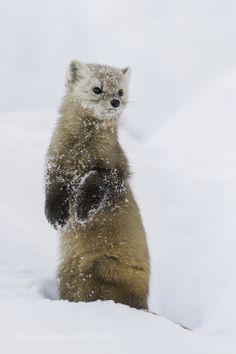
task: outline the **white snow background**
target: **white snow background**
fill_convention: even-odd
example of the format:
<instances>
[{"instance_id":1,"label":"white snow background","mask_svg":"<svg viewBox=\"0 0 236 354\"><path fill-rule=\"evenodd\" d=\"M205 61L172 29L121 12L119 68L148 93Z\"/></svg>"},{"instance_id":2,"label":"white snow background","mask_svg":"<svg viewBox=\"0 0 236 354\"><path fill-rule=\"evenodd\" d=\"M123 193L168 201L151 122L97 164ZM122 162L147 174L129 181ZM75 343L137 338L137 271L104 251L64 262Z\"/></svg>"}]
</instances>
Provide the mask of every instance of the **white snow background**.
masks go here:
<instances>
[{"instance_id":1,"label":"white snow background","mask_svg":"<svg viewBox=\"0 0 236 354\"><path fill-rule=\"evenodd\" d=\"M1 353L62 353L70 351L80 353L123 353L236 354L236 344L236 162L236 2L228 0L107 1L0 0L0 112L0 211L0 323ZM132 65L132 72L130 104L121 122L120 140L129 158L133 173L132 184L141 209L150 249L152 272L149 303L150 310L161 315L155 315L110 302L72 303L58 300L55 282L58 240L56 232L47 223L44 216L44 189L43 182L45 155L57 116L56 112L64 89L63 84L67 64L74 58L89 62L97 62L120 66Z\"/></svg>"}]
</instances>

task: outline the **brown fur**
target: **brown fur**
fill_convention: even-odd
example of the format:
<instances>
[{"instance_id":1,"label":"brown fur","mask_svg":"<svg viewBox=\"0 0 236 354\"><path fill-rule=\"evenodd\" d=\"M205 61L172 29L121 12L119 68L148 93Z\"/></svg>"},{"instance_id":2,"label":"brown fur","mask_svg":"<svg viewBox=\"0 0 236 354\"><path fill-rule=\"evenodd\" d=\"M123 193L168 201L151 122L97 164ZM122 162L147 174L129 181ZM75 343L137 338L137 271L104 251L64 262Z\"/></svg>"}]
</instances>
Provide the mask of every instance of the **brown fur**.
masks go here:
<instances>
[{"instance_id":1,"label":"brown fur","mask_svg":"<svg viewBox=\"0 0 236 354\"><path fill-rule=\"evenodd\" d=\"M61 111L61 116L57 124L48 153L48 164L46 198L46 214L50 222L50 208L55 211L57 200L53 196L61 193L63 186L72 185L72 194L68 193L69 215L67 222L61 230L61 252L59 269L58 274L60 298L72 301L113 300L133 307L147 309L147 302L149 278L149 259L144 230L139 211L128 182L129 174L126 157L119 144L117 134L117 122L113 120L104 122L90 116L86 109L77 106L69 93L65 96ZM88 222L78 222L76 215L76 203L77 193L81 180L85 173L95 169L100 169L106 171L118 171L119 178L122 182L122 189L113 193L108 203L98 210ZM65 199L65 194L61 197Z\"/></svg>"}]
</instances>

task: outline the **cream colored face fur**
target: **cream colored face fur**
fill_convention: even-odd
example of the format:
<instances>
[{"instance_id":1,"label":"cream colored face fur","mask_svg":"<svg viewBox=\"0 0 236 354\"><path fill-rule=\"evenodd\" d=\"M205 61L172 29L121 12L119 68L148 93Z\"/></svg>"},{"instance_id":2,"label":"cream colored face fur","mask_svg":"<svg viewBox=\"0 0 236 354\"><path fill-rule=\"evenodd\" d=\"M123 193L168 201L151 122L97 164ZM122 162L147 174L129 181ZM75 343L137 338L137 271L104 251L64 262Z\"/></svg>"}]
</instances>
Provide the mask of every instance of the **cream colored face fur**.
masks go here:
<instances>
[{"instance_id":1,"label":"cream colored face fur","mask_svg":"<svg viewBox=\"0 0 236 354\"><path fill-rule=\"evenodd\" d=\"M117 119L127 104L128 96L128 89L130 74L130 67L120 69L104 65L94 64L84 64L78 61L73 61L70 65L67 76L67 85L69 92L78 106L82 112L86 112L85 114L100 120ZM112 100L119 100L119 107L113 107L112 105ZM95 87L101 89L101 93L97 94L93 91Z\"/></svg>"}]
</instances>

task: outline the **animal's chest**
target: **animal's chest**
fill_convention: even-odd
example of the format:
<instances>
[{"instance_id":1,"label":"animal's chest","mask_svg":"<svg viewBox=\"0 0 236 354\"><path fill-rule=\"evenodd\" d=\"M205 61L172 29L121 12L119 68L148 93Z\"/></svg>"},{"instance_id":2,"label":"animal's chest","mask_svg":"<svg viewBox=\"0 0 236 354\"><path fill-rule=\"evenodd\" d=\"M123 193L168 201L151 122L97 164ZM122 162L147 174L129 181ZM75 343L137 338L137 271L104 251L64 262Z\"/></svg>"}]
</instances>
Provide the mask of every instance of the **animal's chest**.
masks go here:
<instances>
[{"instance_id":1,"label":"animal's chest","mask_svg":"<svg viewBox=\"0 0 236 354\"><path fill-rule=\"evenodd\" d=\"M72 176L81 176L85 173L93 169L111 169L118 166L119 162L115 149L111 147L104 148L99 146L91 146L81 145L77 144L72 150L67 151L65 158L65 168L69 171Z\"/></svg>"}]
</instances>

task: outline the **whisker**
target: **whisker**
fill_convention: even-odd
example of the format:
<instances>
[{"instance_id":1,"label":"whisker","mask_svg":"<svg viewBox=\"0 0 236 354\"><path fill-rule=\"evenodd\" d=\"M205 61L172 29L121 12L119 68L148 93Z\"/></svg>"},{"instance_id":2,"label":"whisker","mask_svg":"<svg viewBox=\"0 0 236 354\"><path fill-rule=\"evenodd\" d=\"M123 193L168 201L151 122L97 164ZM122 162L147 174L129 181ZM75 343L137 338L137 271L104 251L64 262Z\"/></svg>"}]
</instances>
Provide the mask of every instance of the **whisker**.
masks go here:
<instances>
[{"instance_id":1,"label":"whisker","mask_svg":"<svg viewBox=\"0 0 236 354\"><path fill-rule=\"evenodd\" d=\"M129 101L131 100L127 101L124 101L125 105L126 104L134 103L134 101Z\"/></svg>"}]
</instances>

